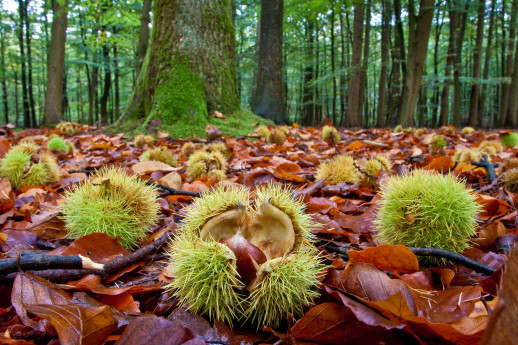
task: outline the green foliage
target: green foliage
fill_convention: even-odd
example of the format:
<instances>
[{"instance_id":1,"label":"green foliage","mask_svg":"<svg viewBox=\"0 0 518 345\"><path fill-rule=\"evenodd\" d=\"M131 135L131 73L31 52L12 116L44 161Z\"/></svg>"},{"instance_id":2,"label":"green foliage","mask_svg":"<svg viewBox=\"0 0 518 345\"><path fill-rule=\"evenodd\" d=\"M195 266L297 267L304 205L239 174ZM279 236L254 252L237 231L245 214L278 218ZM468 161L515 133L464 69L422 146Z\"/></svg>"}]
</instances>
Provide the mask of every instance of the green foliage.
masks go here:
<instances>
[{"instance_id":1,"label":"green foliage","mask_svg":"<svg viewBox=\"0 0 518 345\"><path fill-rule=\"evenodd\" d=\"M135 248L146 236L151 226L157 222L159 209L158 196L154 188L147 185L135 175L129 176L124 170L112 167L100 170L96 175L89 180L82 183L73 190L66 192L66 201L62 207L65 221L71 237L78 237L97 232L101 232L120 239L121 244L128 248Z\"/></svg>"},{"instance_id":2,"label":"green foliage","mask_svg":"<svg viewBox=\"0 0 518 345\"><path fill-rule=\"evenodd\" d=\"M507 147L513 147L517 145L518 143L518 134L514 132L510 132L512 133L507 133L500 136L502 143Z\"/></svg>"},{"instance_id":3,"label":"green foliage","mask_svg":"<svg viewBox=\"0 0 518 345\"><path fill-rule=\"evenodd\" d=\"M382 198L378 216L375 222L380 242L394 245L399 244L414 247L434 247L451 251L461 253L470 246L469 237L475 235L476 223L475 217L482 207L475 202L475 197L465 187L464 183L449 175L445 176L430 171L416 170L406 175L391 177L382 190L381 194ZM423 258L423 262L436 263L437 260Z\"/></svg>"}]
</instances>

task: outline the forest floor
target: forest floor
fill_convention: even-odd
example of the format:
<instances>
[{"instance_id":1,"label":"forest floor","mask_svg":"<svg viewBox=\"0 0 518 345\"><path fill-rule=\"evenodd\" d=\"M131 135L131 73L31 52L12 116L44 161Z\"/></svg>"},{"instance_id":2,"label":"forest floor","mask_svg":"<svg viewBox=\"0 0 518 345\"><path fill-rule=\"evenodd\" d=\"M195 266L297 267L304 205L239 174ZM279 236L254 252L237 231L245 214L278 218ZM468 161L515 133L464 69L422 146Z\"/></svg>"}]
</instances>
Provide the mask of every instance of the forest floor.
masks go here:
<instances>
[{"instance_id":1,"label":"forest floor","mask_svg":"<svg viewBox=\"0 0 518 345\"><path fill-rule=\"evenodd\" d=\"M187 158L181 153L185 140L174 139L164 132L158 132L154 146L165 146L174 153L179 163L174 167L138 160L145 148L137 148L125 134L92 134L87 131L64 137L75 145L73 152L54 152L62 175L57 183L46 186L28 186L16 191L4 177L0 181L0 263L12 258L18 261L18 268L7 270L0 264L0 343L11 344L166 344L250 344L254 343L315 344L479 344L483 337L491 337L501 344L512 337L517 315L516 271L518 251L505 252L516 241L518 196L504 187L501 178L511 158L517 157L518 147L490 153L491 162L497 163L495 180L490 182L487 169L473 165L470 161L458 164L453 161L454 151L474 149L484 141L500 141L498 131L463 134L458 130L442 128L446 146L436 149L429 144L438 130L426 130L420 135L383 129L340 131L341 139L336 146L321 139L321 128L287 127L289 133L283 145L265 143L264 138L220 138L231 151L226 180L205 177L191 180L186 173ZM65 201L63 193L89 177L87 172L110 165L117 165L170 188L182 191L198 193L217 185L242 185L252 188L271 182L291 185L307 206L307 211L319 225L314 231L317 246L328 266L313 304L274 329L266 325L258 331L251 327L234 327L178 306L178 300L164 293L164 286L174 278L168 276L166 244L174 236L184 209L194 199L186 193L164 193L159 200L161 217L137 252L132 253L108 236L98 233L75 239L69 238L60 207ZM462 254L487 270L482 273L455 263L429 267L419 265L417 256L405 246L379 245L374 224L381 186L390 175L398 175L416 167L460 176L472 190L483 211L477 215L477 235L471 239L472 247ZM376 177L373 185L366 182L331 184L315 180L314 175L319 164L337 155L337 151L354 156L361 164L375 155L386 155L393 167ZM43 264L21 267L23 258L31 255L40 260L40 253L67 256L83 255L106 265L102 272L63 266L46 269ZM29 137L44 149L50 135L60 131L47 129L15 131L3 126L0 138L0 157L22 139ZM173 183L172 174L182 178Z\"/></svg>"}]
</instances>

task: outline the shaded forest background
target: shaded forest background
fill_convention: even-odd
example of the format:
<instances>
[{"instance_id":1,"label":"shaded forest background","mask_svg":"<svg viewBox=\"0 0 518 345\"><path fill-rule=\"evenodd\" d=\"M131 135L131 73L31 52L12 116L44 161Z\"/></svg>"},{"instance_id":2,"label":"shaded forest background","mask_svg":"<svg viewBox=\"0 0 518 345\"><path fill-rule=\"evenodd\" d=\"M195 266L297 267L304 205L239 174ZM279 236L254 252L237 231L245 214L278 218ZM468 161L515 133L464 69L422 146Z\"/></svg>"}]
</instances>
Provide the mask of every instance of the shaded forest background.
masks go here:
<instances>
[{"instance_id":1,"label":"shaded forest background","mask_svg":"<svg viewBox=\"0 0 518 345\"><path fill-rule=\"evenodd\" d=\"M273 3L281 4L281 14L278 25L282 31L282 111L284 120L310 126L322 124L327 117L336 125L354 127L394 126L398 124L434 127L451 123L457 126L470 125L482 128L515 127L518 115L518 44L517 40L518 0L467 1L463 0L433 1L370 0L354 1L324 0L307 1L295 0L274 1L262 0L263 6ZM62 86L61 120L94 124L102 122L113 123L119 119L131 97L146 50L153 18L151 0L70 1L66 37L64 75ZM49 61L53 13L68 2L64 0L2 0L0 4L0 79L0 121L23 127L36 127L43 123ZM258 68L261 10L261 1L235 0L233 13L236 41L237 84L241 108L254 110L254 91ZM405 93L415 93L416 107L410 106L410 116L405 115ZM423 53L423 63L419 62L419 53ZM414 75L422 70L422 78Z\"/></svg>"}]
</instances>

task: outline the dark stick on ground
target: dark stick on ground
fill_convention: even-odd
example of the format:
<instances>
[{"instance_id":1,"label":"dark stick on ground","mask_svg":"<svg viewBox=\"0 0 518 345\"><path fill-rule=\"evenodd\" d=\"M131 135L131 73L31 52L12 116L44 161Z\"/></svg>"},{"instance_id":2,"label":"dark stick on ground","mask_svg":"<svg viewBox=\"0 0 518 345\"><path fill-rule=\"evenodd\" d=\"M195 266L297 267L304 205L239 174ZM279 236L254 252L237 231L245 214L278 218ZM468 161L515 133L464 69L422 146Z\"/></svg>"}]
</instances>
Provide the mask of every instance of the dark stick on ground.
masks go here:
<instances>
[{"instance_id":1,"label":"dark stick on ground","mask_svg":"<svg viewBox=\"0 0 518 345\"><path fill-rule=\"evenodd\" d=\"M415 255L425 256L429 256L437 258L443 258L448 260L454 263L462 265L479 273L481 273L489 276L495 272L496 272L496 269L482 264L456 253L449 251L431 247L422 248L408 247ZM348 252L350 249L332 244L326 244L321 246L329 252L338 253L344 260L348 261L349 259Z\"/></svg>"},{"instance_id":2,"label":"dark stick on ground","mask_svg":"<svg viewBox=\"0 0 518 345\"><path fill-rule=\"evenodd\" d=\"M489 181L493 182L496 178L496 174L495 169L498 165L498 163L493 163L489 162L487 154L483 154L483 159L479 162L473 161L470 163L478 167L482 167L486 170L488 177Z\"/></svg>"},{"instance_id":3,"label":"dark stick on ground","mask_svg":"<svg viewBox=\"0 0 518 345\"><path fill-rule=\"evenodd\" d=\"M87 275L92 274L98 275L105 279L123 269L139 262L152 260L145 260L155 253L168 243L172 235L170 233L166 233L156 241L143 247L128 255L114 259L104 264L104 269L100 270L80 269L75 269L68 266L67 269L48 269L29 272L31 273L53 282L59 283L63 283L80 279ZM7 276L0 278L0 283L8 283L13 281L17 273L10 273Z\"/></svg>"},{"instance_id":4,"label":"dark stick on ground","mask_svg":"<svg viewBox=\"0 0 518 345\"><path fill-rule=\"evenodd\" d=\"M83 262L80 256L76 255L50 255L36 254L34 255L24 255L18 258L9 258L0 260L0 276L4 276L13 272L17 272L19 268L23 270L35 270L58 269L83 269Z\"/></svg>"}]
</instances>

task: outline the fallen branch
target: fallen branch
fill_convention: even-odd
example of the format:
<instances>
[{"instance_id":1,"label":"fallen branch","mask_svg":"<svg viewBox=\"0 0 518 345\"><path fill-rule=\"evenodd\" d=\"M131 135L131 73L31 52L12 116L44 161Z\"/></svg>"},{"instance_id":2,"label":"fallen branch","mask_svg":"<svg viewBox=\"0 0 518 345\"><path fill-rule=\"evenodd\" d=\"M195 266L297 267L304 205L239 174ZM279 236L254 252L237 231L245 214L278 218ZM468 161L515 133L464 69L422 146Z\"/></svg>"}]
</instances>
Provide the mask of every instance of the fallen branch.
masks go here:
<instances>
[{"instance_id":1,"label":"fallen branch","mask_svg":"<svg viewBox=\"0 0 518 345\"><path fill-rule=\"evenodd\" d=\"M486 170L488 177L489 181L493 182L496 178L496 174L495 169L498 165L498 163L491 163L489 162L487 154L483 154L483 158L480 162L472 161L471 164L475 165L475 166L484 168Z\"/></svg>"},{"instance_id":2,"label":"fallen branch","mask_svg":"<svg viewBox=\"0 0 518 345\"><path fill-rule=\"evenodd\" d=\"M489 276L490 275L497 271L497 270L491 267L481 264L460 254L449 251L431 247L420 248L412 247L407 247L416 255L425 256L429 256L437 258L444 258L454 263L459 264L476 272L484 274ZM329 252L338 253L344 260L349 261L348 251L352 249L332 244L326 244L321 246Z\"/></svg>"},{"instance_id":3,"label":"fallen branch","mask_svg":"<svg viewBox=\"0 0 518 345\"><path fill-rule=\"evenodd\" d=\"M104 265L93 262L90 258L79 255L55 255L35 254L33 255L25 255L14 258L9 258L0 260L0 276L8 275L9 273L16 272L20 269L25 270L32 270L37 271L51 269L62 269L66 268L79 269L89 269L102 270Z\"/></svg>"},{"instance_id":4,"label":"fallen branch","mask_svg":"<svg viewBox=\"0 0 518 345\"><path fill-rule=\"evenodd\" d=\"M85 276L91 274L99 275L103 280L125 268L139 262L146 261L147 258L156 252L169 242L171 235L170 233L166 233L156 241L147 245L128 255L121 257L119 257L104 264L103 269L98 270L86 269L82 266L78 267L73 267L67 266L67 269L49 269L37 270L31 269L30 273L32 273L45 279L51 281L58 283L65 283L69 281L79 280ZM7 283L13 281L17 273L11 273L0 279L0 283ZM83 269L73 269L76 268L80 268L83 267Z\"/></svg>"}]
</instances>

